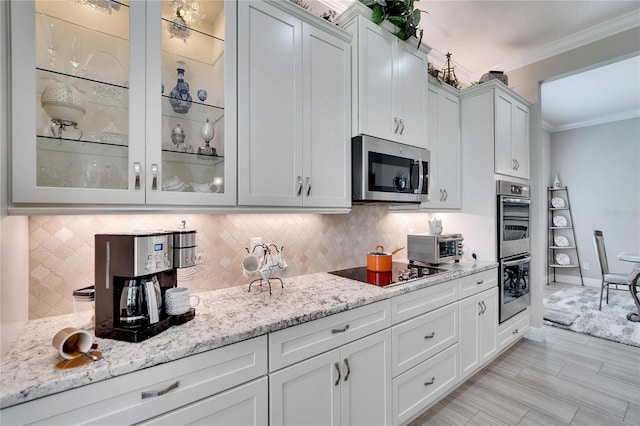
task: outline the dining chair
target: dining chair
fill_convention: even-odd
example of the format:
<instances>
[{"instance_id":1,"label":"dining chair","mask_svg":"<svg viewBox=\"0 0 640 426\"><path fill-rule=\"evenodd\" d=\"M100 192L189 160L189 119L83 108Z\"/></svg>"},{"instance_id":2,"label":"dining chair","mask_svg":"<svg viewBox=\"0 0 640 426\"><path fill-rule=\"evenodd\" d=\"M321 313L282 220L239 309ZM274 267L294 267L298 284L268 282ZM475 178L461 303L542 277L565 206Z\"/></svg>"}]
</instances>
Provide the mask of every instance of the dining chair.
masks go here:
<instances>
[{"instance_id":1,"label":"dining chair","mask_svg":"<svg viewBox=\"0 0 640 426\"><path fill-rule=\"evenodd\" d=\"M602 282L600 296L599 310L601 310L604 290L606 286L606 302L608 305L609 295L609 286L614 285L618 290L618 286L631 286L631 275L624 273L613 273L609 271L608 264L603 235L602 231L598 230L594 230L594 242L598 260L600 266L602 277Z\"/></svg>"}]
</instances>

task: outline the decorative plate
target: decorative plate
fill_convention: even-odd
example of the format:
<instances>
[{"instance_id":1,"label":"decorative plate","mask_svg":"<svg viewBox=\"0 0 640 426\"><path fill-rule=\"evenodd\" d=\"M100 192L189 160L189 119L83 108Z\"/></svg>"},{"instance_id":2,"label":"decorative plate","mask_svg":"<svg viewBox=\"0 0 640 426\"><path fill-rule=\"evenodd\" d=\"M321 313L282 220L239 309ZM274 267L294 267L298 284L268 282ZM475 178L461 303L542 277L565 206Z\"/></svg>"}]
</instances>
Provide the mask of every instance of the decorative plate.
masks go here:
<instances>
[{"instance_id":1,"label":"decorative plate","mask_svg":"<svg viewBox=\"0 0 640 426\"><path fill-rule=\"evenodd\" d=\"M566 227L567 225L567 220L564 216L560 215L553 217L553 224L557 227Z\"/></svg>"},{"instance_id":2,"label":"decorative plate","mask_svg":"<svg viewBox=\"0 0 640 426\"><path fill-rule=\"evenodd\" d=\"M556 246L561 247L568 247L569 245L568 239L564 236L555 236L554 238L554 242Z\"/></svg>"},{"instance_id":3,"label":"decorative plate","mask_svg":"<svg viewBox=\"0 0 640 426\"><path fill-rule=\"evenodd\" d=\"M81 76L88 79L88 84L92 92L96 95L104 98L115 99L120 99L124 95L128 82L126 78L125 69L118 59L110 53L103 51L98 51L90 55L84 67L81 71Z\"/></svg>"},{"instance_id":4,"label":"decorative plate","mask_svg":"<svg viewBox=\"0 0 640 426\"><path fill-rule=\"evenodd\" d=\"M554 197L553 199L552 197L551 203L552 207L557 208L563 208L566 206L565 201L563 198L559 197Z\"/></svg>"},{"instance_id":5,"label":"decorative plate","mask_svg":"<svg viewBox=\"0 0 640 426\"><path fill-rule=\"evenodd\" d=\"M568 255L563 253L561 253L556 255L556 260L557 264L562 265L569 265L570 263L570 259Z\"/></svg>"}]
</instances>

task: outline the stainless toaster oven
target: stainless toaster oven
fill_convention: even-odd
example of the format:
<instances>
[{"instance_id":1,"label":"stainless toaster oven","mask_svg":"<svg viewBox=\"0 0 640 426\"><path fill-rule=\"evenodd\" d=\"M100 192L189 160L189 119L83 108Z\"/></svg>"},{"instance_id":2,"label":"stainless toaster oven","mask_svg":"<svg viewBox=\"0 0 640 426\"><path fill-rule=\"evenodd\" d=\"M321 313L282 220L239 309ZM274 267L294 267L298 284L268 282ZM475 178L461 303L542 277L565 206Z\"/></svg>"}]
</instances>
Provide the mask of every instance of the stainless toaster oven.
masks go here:
<instances>
[{"instance_id":1,"label":"stainless toaster oven","mask_svg":"<svg viewBox=\"0 0 640 426\"><path fill-rule=\"evenodd\" d=\"M417 261L432 264L439 264L452 261L459 261L462 257L462 244L463 238L461 234L444 234L438 235L417 233L407 235L407 256L410 261Z\"/></svg>"}]
</instances>

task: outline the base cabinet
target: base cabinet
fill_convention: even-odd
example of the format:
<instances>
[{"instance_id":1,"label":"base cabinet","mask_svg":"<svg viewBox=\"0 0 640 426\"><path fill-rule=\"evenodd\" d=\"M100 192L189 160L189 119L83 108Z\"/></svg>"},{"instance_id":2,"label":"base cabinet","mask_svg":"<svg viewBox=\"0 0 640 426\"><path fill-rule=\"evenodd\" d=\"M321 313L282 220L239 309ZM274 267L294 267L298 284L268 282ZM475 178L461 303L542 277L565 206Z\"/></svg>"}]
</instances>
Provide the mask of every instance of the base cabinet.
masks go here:
<instances>
[{"instance_id":1,"label":"base cabinet","mask_svg":"<svg viewBox=\"0 0 640 426\"><path fill-rule=\"evenodd\" d=\"M499 325L498 330L498 336L497 340L498 350L501 351L506 348L520 338L530 330L530 317L529 308Z\"/></svg>"},{"instance_id":2,"label":"base cabinet","mask_svg":"<svg viewBox=\"0 0 640 426\"><path fill-rule=\"evenodd\" d=\"M393 425L403 424L421 412L434 401L451 389L459 383L458 364L458 345L456 344L417 366L397 377L393 381Z\"/></svg>"},{"instance_id":3,"label":"base cabinet","mask_svg":"<svg viewBox=\"0 0 640 426\"><path fill-rule=\"evenodd\" d=\"M268 401L268 379L264 377L255 381L205 399L144 422L138 424L143 425L163 425L172 426L180 424L201 424L237 426L250 426L267 425Z\"/></svg>"},{"instance_id":4,"label":"base cabinet","mask_svg":"<svg viewBox=\"0 0 640 426\"><path fill-rule=\"evenodd\" d=\"M309 424L338 425L379 425L391 423L391 374L389 369L391 354L391 330L384 330L270 374L269 392L270 398L270 425L305 425Z\"/></svg>"},{"instance_id":5,"label":"base cabinet","mask_svg":"<svg viewBox=\"0 0 640 426\"><path fill-rule=\"evenodd\" d=\"M499 290L495 287L464 299L459 302L460 312L460 376L461 380L467 377L483 365L497 353L497 343L498 308L497 303Z\"/></svg>"}]
</instances>

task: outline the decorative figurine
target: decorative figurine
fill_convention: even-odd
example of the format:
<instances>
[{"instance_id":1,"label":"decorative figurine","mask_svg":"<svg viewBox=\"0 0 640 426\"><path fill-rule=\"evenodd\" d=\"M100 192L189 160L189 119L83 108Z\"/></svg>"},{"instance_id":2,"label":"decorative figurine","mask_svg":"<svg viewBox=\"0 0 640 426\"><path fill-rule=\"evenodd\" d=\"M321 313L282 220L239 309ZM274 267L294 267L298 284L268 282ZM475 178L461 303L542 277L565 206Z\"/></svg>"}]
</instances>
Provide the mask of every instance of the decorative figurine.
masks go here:
<instances>
[{"instance_id":1,"label":"decorative figurine","mask_svg":"<svg viewBox=\"0 0 640 426\"><path fill-rule=\"evenodd\" d=\"M198 148L198 154L205 155L216 156L217 154L216 149L210 146L210 141L214 138L215 132L212 124L210 122L208 117L201 127L200 133L202 137L205 142L205 145Z\"/></svg>"},{"instance_id":2,"label":"decorative figurine","mask_svg":"<svg viewBox=\"0 0 640 426\"><path fill-rule=\"evenodd\" d=\"M553 185L554 188L560 188L560 185L559 174L557 171L555 174Z\"/></svg>"},{"instance_id":3,"label":"decorative figurine","mask_svg":"<svg viewBox=\"0 0 640 426\"><path fill-rule=\"evenodd\" d=\"M184 79L185 70L184 69L185 63L182 61L177 61L178 68L177 69L177 84L171 91L169 94L169 101L174 112L182 114L186 114L192 106L192 98L189 92L189 84Z\"/></svg>"}]
</instances>

